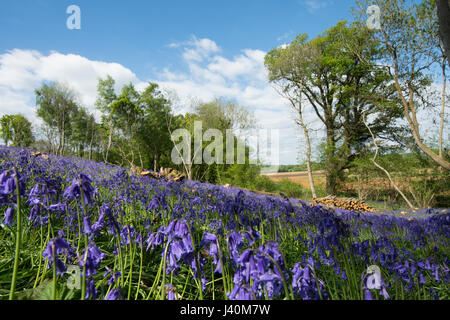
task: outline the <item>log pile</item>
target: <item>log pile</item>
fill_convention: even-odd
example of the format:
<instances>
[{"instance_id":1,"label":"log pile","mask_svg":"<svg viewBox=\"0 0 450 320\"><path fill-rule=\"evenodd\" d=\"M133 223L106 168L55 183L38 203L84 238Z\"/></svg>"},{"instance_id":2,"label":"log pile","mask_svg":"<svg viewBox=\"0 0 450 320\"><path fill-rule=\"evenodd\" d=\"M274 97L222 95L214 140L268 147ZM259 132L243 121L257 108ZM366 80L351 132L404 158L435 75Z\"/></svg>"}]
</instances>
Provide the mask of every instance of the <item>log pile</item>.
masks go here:
<instances>
[{"instance_id":1,"label":"log pile","mask_svg":"<svg viewBox=\"0 0 450 320\"><path fill-rule=\"evenodd\" d=\"M358 199L337 198L334 196L328 196L324 198L313 199L311 206L323 205L323 206L331 208L338 208L350 211L367 212L376 212L376 210L368 205L364 201L356 200Z\"/></svg>"},{"instance_id":2,"label":"log pile","mask_svg":"<svg viewBox=\"0 0 450 320\"><path fill-rule=\"evenodd\" d=\"M34 151L36 152L32 152L31 155L33 158L40 157L45 160L48 160L49 159L49 155L43 153L39 151Z\"/></svg>"},{"instance_id":3,"label":"log pile","mask_svg":"<svg viewBox=\"0 0 450 320\"><path fill-rule=\"evenodd\" d=\"M186 178L185 177L184 173L182 173L174 169L170 168L161 168L160 172L150 171L143 171L138 174L143 177L148 176L155 179L163 179L163 178L173 182L182 181Z\"/></svg>"}]
</instances>

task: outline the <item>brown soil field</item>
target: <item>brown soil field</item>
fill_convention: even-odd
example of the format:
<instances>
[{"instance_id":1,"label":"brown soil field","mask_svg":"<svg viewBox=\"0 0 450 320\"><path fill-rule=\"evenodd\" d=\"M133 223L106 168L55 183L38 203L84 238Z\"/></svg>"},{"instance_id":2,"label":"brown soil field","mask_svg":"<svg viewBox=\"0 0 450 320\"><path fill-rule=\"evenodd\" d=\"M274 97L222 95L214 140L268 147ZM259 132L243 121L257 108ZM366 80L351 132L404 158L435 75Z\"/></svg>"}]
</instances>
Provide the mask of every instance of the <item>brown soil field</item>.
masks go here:
<instances>
[{"instance_id":1,"label":"brown soil field","mask_svg":"<svg viewBox=\"0 0 450 320\"><path fill-rule=\"evenodd\" d=\"M302 172L294 172L270 174L265 175L274 182L279 182L286 179L298 184L305 188L310 188L307 170ZM378 191L387 190L394 190L387 177L385 178L380 177L378 178L371 178L369 181L361 180L359 188L362 190ZM317 187L321 185L324 187L326 182L325 171L315 171L313 174L313 179ZM343 184L343 191L357 191L358 187L357 176L349 176L354 181ZM408 181L415 178L410 178L394 177L393 179L396 184L402 189L408 190ZM450 192L444 194L450 193Z\"/></svg>"},{"instance_id":2,"label":"brown soil field","mask_svg":"<svg viewBox=\"0 0 450 320\"><path fill-rule=\"evenodd\" d=\"M266 176L270 179L275 182L279 182L286 179L298 184L305 188L310 188L308 174L305 170L305 172L295 172L285 173L267 174ZM323 184L324 186L326 181L325 176L325 171L317 171L313 173L313 179L315 184L318 185Z\"/></svg>"}]
</instances>

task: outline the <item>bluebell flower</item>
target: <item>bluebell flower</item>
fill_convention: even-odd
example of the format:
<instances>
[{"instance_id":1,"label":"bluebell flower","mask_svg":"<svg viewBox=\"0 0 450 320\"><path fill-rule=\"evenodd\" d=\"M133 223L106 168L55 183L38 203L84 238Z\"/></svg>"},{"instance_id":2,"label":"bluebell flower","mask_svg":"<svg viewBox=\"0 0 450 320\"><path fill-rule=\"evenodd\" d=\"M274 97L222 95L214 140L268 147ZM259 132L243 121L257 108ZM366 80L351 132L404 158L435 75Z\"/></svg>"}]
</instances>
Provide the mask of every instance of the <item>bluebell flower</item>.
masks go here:
<instances>
[{"instance_id":1,"label":"bluebell flower","mask_svg":"<svg viewBox=\"0 0 450 320\"><path fill-rule=\"evenodd\" d=\"M63 275L67 269L63 262L60 260L59 256L62 255L66 256L70 262L75 256L75 251L64 239L60 238L54 238L49 241L45 249L42 254L44 258L47 258L49 262L49 269L55 262L56 269L58 274Z\"/></svg>"},{"instance_id":2,"label":"bluebell flower","mask_svg":"<svg viewBox=\"0 0 450 320\"><path fill-rule=\"evenodd\" d=\"M82 257L79 258L79 265L82 270L85 265L86 267L86 276L89 277L95 275L97 270L100 265L101 261L106 257L106 254L102 253L93 241L91 241L85 251Z\"/></svg>"},{"instance_id":3,"label":"bluebell flower","mask_svg":"<svg viewBox=\"0 0 450 320\"><path fill-rule=\"evenodd\" d=\"M88 281L87 289L86 292L85 299L89 299L90 298L95 299L98 293L97 289L96 291L95 281L91 279L91 280Z\"/></svg>"},{"instance_id":4,"label":"bluebell flower","mask_svg":"<svg viewBox=\"0 0 450 320\"><path fill-rule=\"evenodd\" d=\"M232 230L227 237L227 241L230 253L234 259L238 259L237 258L239 254L239 250L243 247L243 243L241 234L233 230Z\"/></svg>"},{"instance_id":5,"label":"bluebell flower","mask_svg":"<svg viewBox=\"0 0 450 320\"><path fill-rule=\"evenodd\" d=\"M119 287L118 289L114 289L110 290L108 294L107 295L104 300L122 300L121 290Z\"/></svg>"},{"instance_id":6,"label":"bluebell flower","mask_svg":"<svg viewBox=\"0 0 450 320\"><path fill-rule=\"evenodd\" d=\"M86 216L83 218L84 232L85 234L89 235L93 234L92 233L90 218L88 216Z\"/></svg>"},{"instance_id":7,"label":"bluebell flower","mask_svg":"<svg viewBox=\"0 0 450 320\"><path fill-rule=\"evenodd\" d=\"M172 284L168 284L166 285L167 295L167 299L171 301L173 300L177 300L176 295L176 289Z\"/></svg>"},{"instance_id":8,"label":"bluebell flower","mask_svg":"<svg viewBox=\"0 0 450 320\"><path fill-rule=\"evenodd\" d=\"M217 236L213 234L205 232L205 233L202 240L200 244L201 247L205 247L207 254L213 258L213 262L216 266L216 270L214 272L222 273L219 254L218 241Z\"/></svg>"},{"instance_id":9,"label":"bluebell flower","mask_svg":"<svg viewBox=\"0 0 450 320\"><path fill-rule=\"evenodd\" d=\"M364 300L373 300L373 297L371 291L369 289L365 289L364 292L365 293Z\"/></svg>"},{"instance_id":10,"label":"bluebell flower","mask_svg":"<svg viewBox=\"0 0 450 320\"><path fill-rule=\"evenodd\" d=\"M12 226L14 224L13 217L14 213L14 209L10 207L8 208L7 208L4 214L4 224L8 226Z\"/></svg>"},{"instance_id":11,"label":"bluebell flower","mask_svg":"<svg viewBox=\"0 0 450 320\"><path fill-rule=\"evenodd\" d=\"M251 288L247 286L235 285L231 293L227 294L228 299L233 300L238 300L242 301L255 300L256 298Z\"/></svg>"},{"instance_id":12,"label":"bluebell flower","mask_svg":"<svg viewBox=\"0 0 450 320\"><path fill-rule=\"evenodd\" d=\"M146 242L148 245L146 250L152 249L152 251L155 247L156 246L160 246L165 243L164 226L161 226L158 231L150 234L147 239Z\"/></svg>"},{"instance_id":13,"label":"bluebell flower","mask_svg":"<svg viewBox=\"0 0 450 320\"><path fill-rule=\"evenodd\" d=\"M65 190L63 196L65 200L71 201L80 198L81 194L81 189L83 192L83 198L86 205L92 203L92 198L94 191L94 189L91 184L92 180L88 176L84 174L80 174L78 177L72 180L72 184Z\"/></svg>"}]
</instances>

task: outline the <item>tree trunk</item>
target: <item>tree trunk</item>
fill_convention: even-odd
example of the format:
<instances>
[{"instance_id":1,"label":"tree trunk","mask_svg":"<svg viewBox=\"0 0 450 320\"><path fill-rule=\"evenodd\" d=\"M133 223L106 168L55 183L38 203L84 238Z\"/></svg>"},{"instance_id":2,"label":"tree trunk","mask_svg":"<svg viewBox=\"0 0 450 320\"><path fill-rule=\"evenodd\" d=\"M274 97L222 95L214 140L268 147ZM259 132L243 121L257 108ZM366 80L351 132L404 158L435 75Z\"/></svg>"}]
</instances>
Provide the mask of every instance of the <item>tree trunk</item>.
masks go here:
<instances>
[{"instance_id":1,"label":"tree trunk","mask_svg":"<svg viewBox=\"0 0 450 320\"><path fill-rule=\"evenodd\" d=\"M394 63L395 70L395 74L394 78L397 91L400 96L404 109L404 113L407 120L409 124L415 141L418 147L436 163L445 169L450 170L450 162L446 161L443 157L441 157L437 154L434 151L424 144L421 138L419 130L419 124L416 118L416 110L414 104L414 89L408 84L409 92L409 102L405 97L401 88L398 76L398 61L396 57L394 57L395 65Z\"/></svg>"},{"instance_id":2,"label":"tree trunk","mask_svg":"<svg viewBox=\"0 0 450 320\"><path fill-rule=\"evenodd\" d=\"M159 159L158 161L159 155L158 157L157 151L154 151L154 158L153 156L154 160L153 158L154 162L154 170L155 172L159 171Z\"/></svg>"},{"instance_id":3,"label":"tree trunk","mask_svg":"<svg viewBox=\"0 0 450 320\"><path fill-rule=\"evenodd\" d=\"M112 142L112 120L110 116L109 123L109 135L107 148L106 153L105 162L108 162L108 157Z\"/></svg>"},{"instance_id":4,"label":"tree trunk","mask_svg":"<svg viewBox=\"0 0 450 320\"><path fill-rule=\"evenodd\" d=\"M332 124L328 123L327 126L327 140L326 153L327 157L326 180L326 193L329 195L335 195L337 190L337 177L338 179L337 170L337 165L335 155L335 131Z\"/></svg>"},{"instance_id":5,"label":"tree trunk","mask_svg":"<svg viewBox=\"0 0 450 320\"><path fill-rule=\"evenodd\" d=\"M138 146L138 152L140 163L141 168L144 168L144 165L141 152L140 150L139 143Z\"/></svg>"},{"instance_id":6,"label":"tree trunk","mask_svg":"<svg viewBox=\"0 0 450 320\"><path fill-rule=\"evenodd\" d=\"M376 142L375 137L364 117L364 123L367 128L369 131L372 137L376 150L375 154L372 160L372 163L386 174L391 184L394 188L403 198L411 209L414 209L414 207L405 194L401 191L392 178L389 172L376 162L376 159L378 154L379 148Z\"/></svg>"},{"instance_id":7,"label":"tree trunk","mask_svg":"<svg viewBox=\"0 0 450 320\"><path fill-rule=\"evenodd\" d=\"M297 110L299 114L299 124L302 126L305 136L306 143L307 147L306 162L308 174L309 182L312 194L312 196L315 200L317 198L311 167L311 146L309 137L309 133L308 129L303 120L303 113L301 96L300 94L299 105L299 109Z\"/></svg>"},{"instance_id":8,"label":"tree trunk","mask_svg":"<svg viewBox=\"0 0 450 320\"><path fill-rule=\"evenodd\" d=\"M446 96L446 83L447 81L445 69L446 69L446 64L445 59L444 57L442 64L443 85L442 94L442 101L441 112L440 117L441 117L439 141L439 157L443 159L443 139L444 119L445 112Z\"/></svg>"},{"instance_id":9,"label":"tree trunk","mask_svg":"<svg viewBox=\"0 0 450 320\"><path fill-rule=\"evenodd\" d=\"M447 0L437 0L437 6L438 16L440 27L440 33L441 39L443 43L445 52L448 59L448 63L450 67L450 2Z\"/></svg>"},{"instance_id":10,"label":"tree trunk","mask_svg":"<svg viewBox=\"0 0 450 320\"><path fill-rule=\"evenodd\" d=\"M192 180L193 175L192 172L192 164L188 164L186 165L188 180Z\"/></svg>"}]
</instances>

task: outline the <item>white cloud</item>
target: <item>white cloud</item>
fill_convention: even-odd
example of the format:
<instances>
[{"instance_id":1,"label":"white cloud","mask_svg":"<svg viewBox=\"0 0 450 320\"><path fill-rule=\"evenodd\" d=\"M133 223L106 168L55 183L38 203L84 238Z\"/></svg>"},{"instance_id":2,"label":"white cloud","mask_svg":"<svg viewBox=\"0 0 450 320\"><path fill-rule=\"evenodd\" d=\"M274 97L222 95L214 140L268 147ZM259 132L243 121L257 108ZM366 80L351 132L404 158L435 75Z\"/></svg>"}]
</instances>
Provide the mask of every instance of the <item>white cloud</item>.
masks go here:
<instances>
[{"instance_id":1,"label":"white cloud","mask_svg":"<svg viewBox=\"0 0 450 320\"><path fill-rule=\"evenodd\" d=\"M321 9L325 8L334 3L334 1L332 0L305 0L301 1L301 4L307 8L308 12L312 14L316 12Z\"/></svg>"},{"instance_id":2,"label":"white cloud","mask_svg":"<svg viewBox=\"0 0 450 320\"><path fill-rule=\"evenodd\" d=\"M111 75L116 81L116 89L129 82L138 83L139 81L133 72L119 64L99 61L93 61L81 56L72 54L63 54L56 52L52 52L48 55L44 55L38 51L14 49L0 56L0 115L11 113L23 113L32 120L36 120L35 109L35 97L34 90L39 88L43 83L56 81L68 84L77 94L81 104L93 110L97 95L97 87L98 79Z\"/></svg>"},{"instance_id":3,"label":"white cloud","mask_svg":"<svg viewBox=\"0 0 450 320\"><path fill-rule=\"evenodd\" d=\"M205 39L197 39L194 35L190 40L184 43L185 49L183 54L183 58L187 61L192 62L202 62L206 58L208 58L212 54L216 53L220 51L220 49L215 42L209 39L203 38ZM173 48L181 46L184 44L175 44L173 43L168 46Z\"/></svg>"}]
</instances>

